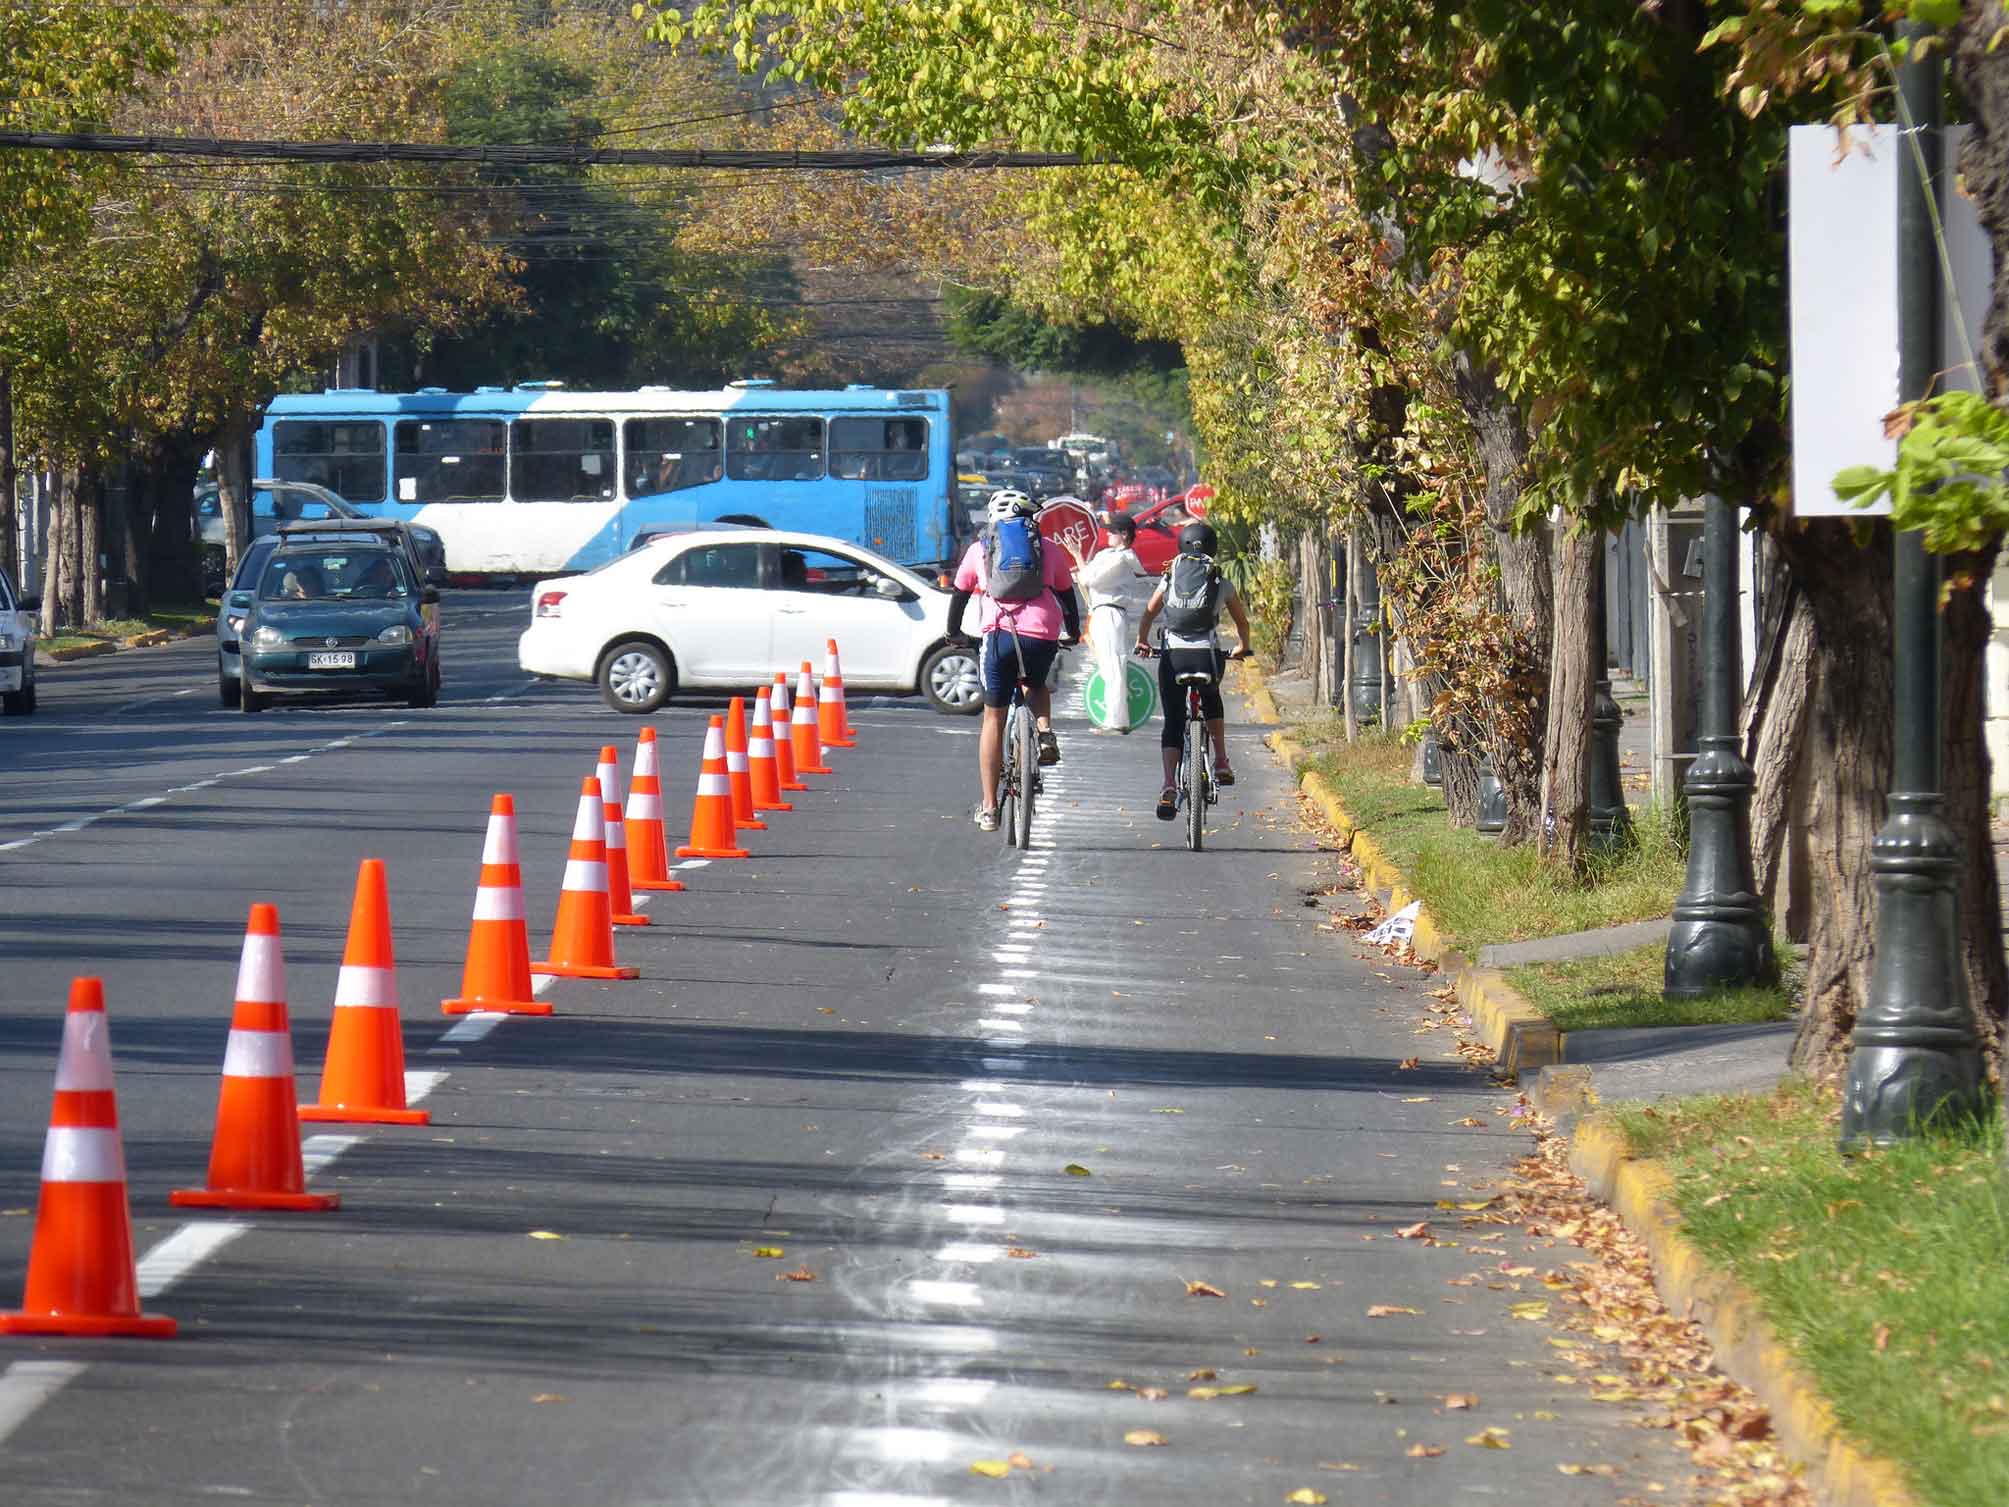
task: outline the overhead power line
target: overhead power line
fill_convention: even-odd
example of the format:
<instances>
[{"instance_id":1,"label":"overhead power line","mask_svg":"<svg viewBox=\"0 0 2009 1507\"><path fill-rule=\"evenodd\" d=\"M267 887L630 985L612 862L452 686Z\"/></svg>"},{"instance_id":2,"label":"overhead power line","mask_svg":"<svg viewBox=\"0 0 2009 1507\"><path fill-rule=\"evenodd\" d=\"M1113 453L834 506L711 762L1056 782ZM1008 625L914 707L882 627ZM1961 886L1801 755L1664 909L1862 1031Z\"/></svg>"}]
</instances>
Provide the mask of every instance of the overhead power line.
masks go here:
<instances>
[{"instance_id":1,"label":"overhead power line","mask_svg":"<svg viewBox=\"0 0 2009 1507\"><path fill-rule=\"evenodd\" d=\"M453 145L393 142L329 142L42 132L0 132L0 150L45 150L188 157L224 161L355 163L394 162L458 164L511 168L548 165L593 166L599 165L752 171L830 171L994 169L1050 169L1085 165L1079 154L1012 152L909 152L865 149L800 151L688 148L603 148L580 144Z\"/></svg>"}]
</instances>

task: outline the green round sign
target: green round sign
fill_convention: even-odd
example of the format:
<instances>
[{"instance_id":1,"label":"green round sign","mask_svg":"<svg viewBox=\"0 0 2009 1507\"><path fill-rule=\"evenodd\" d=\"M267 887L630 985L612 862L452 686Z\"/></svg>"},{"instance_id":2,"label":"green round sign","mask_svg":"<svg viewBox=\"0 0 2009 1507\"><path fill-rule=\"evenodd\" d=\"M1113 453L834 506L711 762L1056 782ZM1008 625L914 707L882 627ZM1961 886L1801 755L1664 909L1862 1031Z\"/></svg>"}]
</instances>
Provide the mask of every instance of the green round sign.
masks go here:
<instances>
[{"instance_id":1,"label":"green round sign","mask_svg":"<svg viewBox=\"0 0 2009 1507\"><path fill-rule=\"evenodd\" d=\"M1140 664L1125 663L1128 719L1126 730L1148 723L1156 712L1158 700L1155 680ZM1108 727L1117 725L1117 719L1112 716L1107 684L1101 668L1091 672L1084 688L1085 708L1092 722L1099 726Z\"/></svg>"}]
</instances>

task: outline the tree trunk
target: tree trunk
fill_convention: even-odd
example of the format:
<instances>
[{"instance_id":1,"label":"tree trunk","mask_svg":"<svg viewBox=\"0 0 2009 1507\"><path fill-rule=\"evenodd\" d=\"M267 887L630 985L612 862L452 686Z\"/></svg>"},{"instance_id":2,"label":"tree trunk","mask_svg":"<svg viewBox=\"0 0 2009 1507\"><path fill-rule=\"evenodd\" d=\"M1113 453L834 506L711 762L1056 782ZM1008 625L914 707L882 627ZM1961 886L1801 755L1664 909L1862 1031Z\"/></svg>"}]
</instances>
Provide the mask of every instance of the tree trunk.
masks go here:
<instances>
[{"instance_id":1,"label":"tree trunk","mask_svg":"<svg viewBox=\"0 0 2009 1507\"><path fill-rule=\"evenodd\" d=\"M1950 592L1943 615L1942 683L1945 817L1964 844L1957 896L1963 962L1971 1005L1991 1069L2001 1067L2005 1026L2009 1026L2009 965L2004 958L2000 885L1990 836L1992 770L1986 742L1986 661L1993 625L1982 587L1992 575L2000 544L1981 553L1949 556L1944 562L1949 580L1964 578L1975 584Z\"/></svg>"},{"instance_id":2,"label":"tree trunk","mask_svg":"<svg viewBox=\"0 0 2009 1507\"><path fill-rule=\"evenodd\" d=\"M1470 828L1476 824L1479 801L1480 774L1476 758L1469 752L1452 748L1440 743L1438 758L1442 790L1446 803L1449 825Z\"/></svg>"},{"instance_id":3,"label":"tree trunk","mask_svg":"<svg viewBox=\"0 0 2009 1507\"><path fill-rule=\"evenodd\" d=\"M73 510L75 479L73 473L60 469L51 472L47 498L48 530L45 557L45 587L43 597L43 636L54 636L61 628L77 626L77 619L71 606L75 580L73 562L76 519Z\"/></svg>"},{"instance_id":4,"label":"tree trunk","mask_svg":"<svg viewBox=\"0 0 2009 1507\"><path fill-rule=\"evenodd\" d=\"M1549 527L1540 519L1516 528L1528 452L1528 439L1523 419L1487 373L1460 356L1456 364L1457 386L1488 478L1485 511L1489 544L1499 569L1500 603L1511 639L1505 671L1517 689L1512 700L1498 708L1487 734L1494 769L1507 797L1507 824L1501 840L1510 844L1536 839L1540 828L1542 766L1554 602Z\"/></svg>"},{"instance_id":5,"label":"tree trunk","mask_svg":"<svg viewBox=\"0 0 2009 1507\"><path fill-rule=\"evenodd\" d=\"M253 415L236 411L219 427L214 440L218 466L219 507L225 527L226 581L234 576L244 548L250 543L249 514L249 482L247 449L252 431Z\"/></svg>"},{"instance_id":6,"label":"tree trunk","mask_svg":"<svg viewBox=\"0 0 2009 1507\"><path fill-rule=\"evenodd\" d=\"M141 548L141 538L145 528L147 494L143 486L145 474L138 464L129 462L123 468L125 483L117 489L108 511L107 524L109 530L108 551L125 583L124 614L144 619L151 607L146 551Z\"/></svg>"},{"instance_id":7,"label":"tree trunk","mask_svg":"<svg viewBox=\"0 0 2009 1507\"><path fill-rule=\"evenodd\" d=\"M1812 612L1776 545L1766 552L1765 614L1758 626L1754 669L1739 721L1745 756L1757 776L1751 807L1751 838L1756 892L1776 924L1792 941L1805 942L1809 933L1811 900L1804 828L1797 821L1805 802L1807 724L1811 713L1811 672L1814 624Z\"/></svg>"},{"instance_id":8,"label":"tree trunk","mask_svg":"<svg viewBox=\"0 0 2009 1507\"><path fill-rule=\"evenodd\" d=\"M150 535L147 546L149 584L161 601L198 602L204 598L200 551L196 536L192 493L205 447L189 435L175 435L157 443L143 459L143 482L151 505L141 516L150 516Z\"/></svg>"},{"instance_id":9,"label":"tree trunk","mask_svg":"<svg viewBox=\"0 0 2009 1507\"><path fill-rule=\"evenodd\" d=\"M98 472L93 468L80 471L77 484L78 550L78 606L81 620L86 626L95 627L104 621L103 575L102 558L104 488Z\"/></svg>"},{"instance_id":10,"label":"tree trunk","mask_svg":"<svg viewBox=\"0 0 2009 1507\"><path fill-rule=\"evenodd\" d=\"M1340 694L1344 735L1348 744L1358 739L1359 729L1352 689L1355 671L1355 626L1357 610L1357 586L1362 554L1357 523L1348 523L1340 636L1342 644Z\"/></svg>"},{"instance_id":11,"label":"tree trunk","mask_svg":"<svg viewBox=\"0 0 2009 1507\"><path fill-rule=\"evenodd\" d=\"M1593 666L1598 555L1606 542L1603 532L1582 528L1567 532L1557 550L1554 623L1543 764L1543 854L1559 872L1573 879L1583 874L1588 853L1591 737L1597 667Z\"/></svg>"},{"instance_id":12,"label":"tree trunk","mask_svg":"<svg viewBox=\"0 0 2009 1507\"><path fill-rule=\"evenodd\" d=\"M0 368L0 567L18 587L22 577L17 548L18 523L16 450L11 370Z\"/></svg>"}]
</instances>

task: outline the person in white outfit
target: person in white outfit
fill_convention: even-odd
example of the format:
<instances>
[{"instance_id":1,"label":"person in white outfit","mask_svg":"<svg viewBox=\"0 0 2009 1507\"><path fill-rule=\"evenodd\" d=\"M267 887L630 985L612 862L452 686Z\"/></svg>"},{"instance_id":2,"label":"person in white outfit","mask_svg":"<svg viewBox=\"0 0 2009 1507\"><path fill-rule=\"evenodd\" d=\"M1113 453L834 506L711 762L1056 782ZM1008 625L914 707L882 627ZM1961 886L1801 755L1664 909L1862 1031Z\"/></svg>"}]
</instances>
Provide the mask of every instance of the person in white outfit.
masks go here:
<instances>
[{"instance_id":1,"label":"person in white outfit","mask_svg":"<svg viewBox=\"0 0 2009 1507\"><path fill-rule=\"evenodd\" d=\"M1108 537L1104 547L1084 561L1077 561L1075 579L1088 593L1090 606L1088 636L1096 665L1107 689L1108 725L1118 731L1130 732L1127 661L1131 622L1144 611L1157 580L1146 573L1134 549L1135 524L1125 512L1107 515L1104 526Z\"/></svg>"}]
</instances>

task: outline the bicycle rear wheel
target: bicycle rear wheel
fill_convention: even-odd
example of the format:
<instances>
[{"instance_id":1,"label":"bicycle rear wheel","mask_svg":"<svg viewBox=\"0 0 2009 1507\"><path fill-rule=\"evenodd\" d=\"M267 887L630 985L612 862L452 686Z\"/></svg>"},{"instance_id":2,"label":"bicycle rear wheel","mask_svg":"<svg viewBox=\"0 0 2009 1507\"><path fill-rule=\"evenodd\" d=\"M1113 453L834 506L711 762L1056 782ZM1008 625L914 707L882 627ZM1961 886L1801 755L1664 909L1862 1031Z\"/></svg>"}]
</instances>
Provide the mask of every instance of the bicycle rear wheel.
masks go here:
<instances>
[{"instance_id":1,"label":"bicycle rear wheel","mask_svg":"<svg viewBox=\"0 0 2009 1507\"><path fill-rule=\"evenodd\" d=\"M1203 726L1189 719L1185 731L1184 764L1184 781L1187 812L1187 844L1192 851L1202 851L1207 772L1207 736Z\"/></svg>"},{"instance_id":2,"label":"bicycle rear wheel","mask_svg":"<svg viewBox=\"0 0 2009 1507\"><path fill-rule=\"evenodd\" d=\"M1038 754L1034 720L1029 709L1021 708L1015 727L1015 750L1019 772L1018 806L1015 815L1013 842L1021 848L1029 848L1032 827L1034 792L1037 780Z\"/></svg>"},{"instance_id":3,"label":"bicycle rear wheel","mask_svg":"<svg viewBox=\"0 0 2009 1507\"><path fill-rule=\"evenodd\" d=\"M1018 846L1017 826L1018 792L1023 778L1018 766L1017 731L1018 714L1015 708L1008 716L1005 738L1000 786L1000 824L1008 845Z\"/></svg>"}]
</instances>

